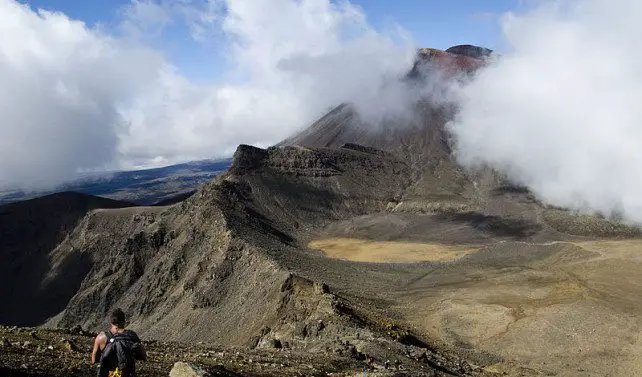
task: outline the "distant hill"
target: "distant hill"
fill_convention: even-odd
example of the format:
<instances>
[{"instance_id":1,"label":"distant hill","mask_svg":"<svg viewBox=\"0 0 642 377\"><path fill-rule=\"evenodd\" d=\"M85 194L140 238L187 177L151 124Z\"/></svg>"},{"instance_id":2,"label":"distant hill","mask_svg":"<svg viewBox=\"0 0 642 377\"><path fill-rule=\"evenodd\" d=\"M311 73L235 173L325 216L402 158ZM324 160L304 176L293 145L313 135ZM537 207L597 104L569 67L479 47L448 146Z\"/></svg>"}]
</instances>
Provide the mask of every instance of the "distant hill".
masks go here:
<instances>
[{"instance_id":1,"label":"distant hill","mask_svg":"<svg viewBox=\"0 0 642 377\"><path fill-rule=\"evenodd\" d=\"M27 192L16 190L0 192L0 205L24 200L57 192L70 191L130 202L140 205L150 205L162 202L172 202L177 197L185 197L192 193L202 184L210 181L229 167L231 159L223 160L204 160L191 162L151 169L92 174L53 190L34 192Z\"/></svg>"}]
</instances>

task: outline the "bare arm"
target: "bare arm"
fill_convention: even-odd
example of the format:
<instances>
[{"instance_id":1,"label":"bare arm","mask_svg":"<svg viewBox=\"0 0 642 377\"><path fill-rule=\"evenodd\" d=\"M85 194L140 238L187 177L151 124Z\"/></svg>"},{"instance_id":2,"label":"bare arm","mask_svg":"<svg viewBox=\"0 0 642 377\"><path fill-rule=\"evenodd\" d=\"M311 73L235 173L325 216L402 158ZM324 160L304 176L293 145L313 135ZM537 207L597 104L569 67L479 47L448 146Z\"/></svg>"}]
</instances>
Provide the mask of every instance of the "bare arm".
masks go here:
<instances>
[{"instance_id":1,"label":"bare arm","mask_svg":"<svg viewBox=\"0 0 642 377\"><path fill-rule=\"evenodd\" d=\"M104 348L104 344L106 343L106 338L105 334L101 332L95 339L91 356L91 364L95 364L97 360L96 359L99 351L103 348Z\"/></svg>"}]
</instances>

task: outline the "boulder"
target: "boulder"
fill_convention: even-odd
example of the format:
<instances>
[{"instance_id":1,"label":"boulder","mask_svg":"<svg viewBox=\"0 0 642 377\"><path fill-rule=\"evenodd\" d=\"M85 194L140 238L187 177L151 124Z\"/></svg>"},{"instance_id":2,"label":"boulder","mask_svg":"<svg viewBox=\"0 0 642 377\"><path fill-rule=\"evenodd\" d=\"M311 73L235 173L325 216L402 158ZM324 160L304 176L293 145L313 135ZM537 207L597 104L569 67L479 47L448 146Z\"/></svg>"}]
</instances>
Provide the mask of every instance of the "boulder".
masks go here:
<instances>
[{"instance_id":1,"label":"boulder","mask_svg":"<svg viewBox=\"0 0 642 377\"><path fill-rule=\"evenodd\" d=\"M317 294L324 294L329 293L329 288L327 284L323 282L316 282L313 284L314 290L314 292Z\"/></svg>"},{"instance_id":2,"label":"boulder","mask_svg":"<svg viewBox=\"0 0 642 377\"><path fill-rule=\"evenodd\" d=\"M278 339L270 339L268 342L268 344L269 348L280 349L282 348L282 344L280 340Z\"/></svg>"},{"instance_id":3,"label":"boulder","mask_svg":"<svg viewBox=\"0 0 642 377\"><path fill-rule=\"evenodd\" d=\"M180 362L176 362L171 370L169 374L170 377L211 377L211 374L202 368L196 365L190 363Z\"/></svg>"},{"instance_id":4,"label":"boulder","mask_svg":"<svg viewBox=\"0 0 642 377\"><path fill-rule=\"evenodd\" d=\"M62 345L64 350L69 353L81 352L80 348L74 343L70 340L62 338L64 339L60 340L62 341Z\"/></svg>"},{"instance_id":5,"label":"boulder","mask_svg":"<svg viewBox=\"0 0 642 377\"><path fill-rule=\"evenodd\" d=\"M70 333L75 334L81 335L85 333L84 332L81 326L81 325L78 324L74 326L74 327L70 329Z\"/></svg>"}]
</instances>

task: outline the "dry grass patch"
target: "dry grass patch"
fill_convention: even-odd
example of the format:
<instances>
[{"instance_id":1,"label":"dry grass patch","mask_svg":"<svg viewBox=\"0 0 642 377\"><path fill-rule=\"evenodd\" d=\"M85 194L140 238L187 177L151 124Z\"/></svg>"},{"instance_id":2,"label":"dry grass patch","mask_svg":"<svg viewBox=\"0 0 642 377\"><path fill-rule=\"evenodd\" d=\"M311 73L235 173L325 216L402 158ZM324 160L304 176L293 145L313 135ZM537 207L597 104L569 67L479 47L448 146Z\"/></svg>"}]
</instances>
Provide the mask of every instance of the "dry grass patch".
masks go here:
<instances>
[{"instance_id":1,"label":"dry grass patch","mask_svg":"<svg viewBox=\"0 0 642 377\"><path fill-rule=\"evenodd\" d=\"M479 249L476 245L449 245L430 243L418 243L398 241L374 241L346 238L333 238L313 241L308 245L310 248L322 250L328 257L360 262L407 263L425 261L450 261L455 260Z\"/></svg>"}]
</instances>

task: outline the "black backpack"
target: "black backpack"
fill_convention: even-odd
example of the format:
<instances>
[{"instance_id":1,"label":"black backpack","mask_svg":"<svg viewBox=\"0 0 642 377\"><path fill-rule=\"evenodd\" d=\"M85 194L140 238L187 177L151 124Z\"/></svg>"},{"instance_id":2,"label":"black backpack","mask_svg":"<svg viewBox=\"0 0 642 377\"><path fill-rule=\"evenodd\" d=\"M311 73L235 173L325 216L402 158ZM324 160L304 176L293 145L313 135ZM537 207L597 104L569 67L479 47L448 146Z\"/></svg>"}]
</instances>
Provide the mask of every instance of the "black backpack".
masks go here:
<instances>
[{"instance_id":1,"label":"black backpack","mask_svg":"<svg viewBox=\"0 0 642 377\"><path fill-rule=\"evenodd\" d=\"M109 331L104 332L107 338L106 345L102 352L98 372L98 377L107 377L110 371L114 371L118 368L121 372L125 369L127 370L127 376L132 377L136 375L135 368L135 349L140 343L140 339L134 331L126 330L122 333L113 334Z\"/></svg>"}]
</instances>

